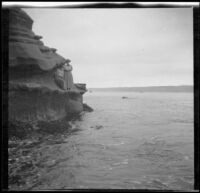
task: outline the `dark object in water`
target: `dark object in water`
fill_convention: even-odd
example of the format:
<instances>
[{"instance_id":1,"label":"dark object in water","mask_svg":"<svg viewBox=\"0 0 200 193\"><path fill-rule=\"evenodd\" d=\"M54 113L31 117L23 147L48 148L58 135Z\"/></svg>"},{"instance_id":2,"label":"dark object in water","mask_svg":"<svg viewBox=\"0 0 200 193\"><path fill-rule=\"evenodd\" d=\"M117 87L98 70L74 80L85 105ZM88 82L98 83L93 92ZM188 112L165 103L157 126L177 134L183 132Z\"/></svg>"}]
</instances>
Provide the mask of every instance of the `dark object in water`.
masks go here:
<instances>
[{"instance_id":1,"label":"dark object in water","mask_svg":"<svg viewBox=\"0 0 200 193\"><path fill-rule=\"evenodd\" d=\"M97 125L95 126L91 126L90 128L100 129L104 127L101 125Z\"/></svg>"},{"instance_id":2,"label":"dark object in water","mask_svg":"<svg viewBox=\"0 0 200 193\"><path fill-rule=\"evenodd\" d=\"M91 108L91 107L84 103L83 106L83 110L89 112L95 111Z\"/></svg>"},{"instance_id":3,"label":"dark object in water","mask_svg":"<svg viewBox=\"0 0 200 193\"><path fill-rule=\"evenodd\" d=\"M128 97L123 96L122 99L128 99Z\"/></svg>"},{"instance_id":4,"label":"dark object in water","mask_svg":"<svg viewBox=\"0 0 200 193\"><path fill-rule=\"evenodd\" d=\"M98 125L97 124L96 129L100 129L104 127L102 125Z\"/></svg>"},{"instance_id":5,"label":"dark object in water","mask_svg":"<svg viewBox=\"0 0 200 193\"><path fill-rule=\"evenodd\" d=\"M96 124L95 129L99 130L100 129L104 127L101 125L97 125Z\"/></svg>"}]
</instances>

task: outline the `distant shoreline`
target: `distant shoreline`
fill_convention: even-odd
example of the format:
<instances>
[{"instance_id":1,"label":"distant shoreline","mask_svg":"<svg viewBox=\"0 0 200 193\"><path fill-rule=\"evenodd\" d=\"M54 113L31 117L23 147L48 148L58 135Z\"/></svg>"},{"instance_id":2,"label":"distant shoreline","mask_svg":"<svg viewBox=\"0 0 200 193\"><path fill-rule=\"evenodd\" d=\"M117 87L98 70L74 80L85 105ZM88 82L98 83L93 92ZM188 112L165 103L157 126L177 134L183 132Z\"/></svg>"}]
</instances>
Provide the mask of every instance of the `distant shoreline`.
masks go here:
<instances>
[{"instance_id":1,"label":"distant shoreline","mask_svg":"<svg viewBox=\"0 0 200 193\"><path fill-rule=\"evenodd\" d=\"M193 92L193 86L191 85L185 85L181 86L154 86L136 87L118 87L100 88L88 88L89 92L94 92L92 91L99 92L104 92L108 91L119 92Z\"/></svg>"}]
</instances>

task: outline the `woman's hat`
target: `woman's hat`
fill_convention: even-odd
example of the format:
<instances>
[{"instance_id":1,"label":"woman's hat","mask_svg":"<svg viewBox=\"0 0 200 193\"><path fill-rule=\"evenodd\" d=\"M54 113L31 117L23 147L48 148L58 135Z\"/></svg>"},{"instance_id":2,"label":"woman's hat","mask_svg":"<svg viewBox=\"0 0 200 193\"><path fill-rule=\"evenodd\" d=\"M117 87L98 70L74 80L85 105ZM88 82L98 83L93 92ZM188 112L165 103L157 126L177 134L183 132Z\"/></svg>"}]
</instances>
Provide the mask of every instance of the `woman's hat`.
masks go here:
<instances>
[{"instance_id":1,"label":"woman's hat","mask_svg":"<svg viewBox=\"0 0 200 193\"><path fill-rule=\"evenodd\" d=\"M70 59L66 59L65 61L66 63L70 63L72 61Z\"/></svg>"}]
</instances>

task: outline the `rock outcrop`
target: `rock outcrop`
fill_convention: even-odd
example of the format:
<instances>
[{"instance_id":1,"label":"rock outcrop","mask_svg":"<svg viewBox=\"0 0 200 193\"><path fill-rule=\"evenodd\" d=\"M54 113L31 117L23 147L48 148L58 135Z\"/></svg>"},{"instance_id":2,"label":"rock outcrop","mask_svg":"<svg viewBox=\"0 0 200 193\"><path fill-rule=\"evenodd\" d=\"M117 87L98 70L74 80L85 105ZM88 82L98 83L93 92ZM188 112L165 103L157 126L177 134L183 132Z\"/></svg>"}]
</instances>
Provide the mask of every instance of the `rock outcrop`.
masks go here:
<instances>
[{"instance_id":1,"label":"rock outcrop","mask_svg":"<svg viewBox=\"0 0 200 193\"><path fill-rule=\"evenodd\" d=\"M75 84L77 89L76 92L68 92L60 89L54 82L54 73L58 66L65 61L65 58L56 53L56 49L45 46L43 42L41 41L42 37L35 34L32 30L33 21L24 11L19 8L10 8L9 13L9 121L15 120L16 121L30 122L45 121L53 121L62 119L68 115L80 113L83 109L83 101L82 96L86 91L86 84Z\"/></svg>"}]
</instances>

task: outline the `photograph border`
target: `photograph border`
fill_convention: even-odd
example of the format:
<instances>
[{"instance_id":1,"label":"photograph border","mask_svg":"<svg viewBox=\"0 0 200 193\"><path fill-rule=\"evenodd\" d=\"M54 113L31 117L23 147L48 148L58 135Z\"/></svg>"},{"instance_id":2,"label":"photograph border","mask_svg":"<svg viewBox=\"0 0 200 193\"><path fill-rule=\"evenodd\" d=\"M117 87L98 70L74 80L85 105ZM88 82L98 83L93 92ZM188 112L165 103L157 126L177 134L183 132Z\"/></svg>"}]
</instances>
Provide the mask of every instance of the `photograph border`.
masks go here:
<instances>
[{"instance_id":1,"label":"photograph border","mask_svg":"<svg viewBox=\"0 0 200 193\"><path fill-rule=\"evenodd\" d=\"M71 4L59 6L52 6L48 8L88 8L95 8L99 9L104 8L112 9L119 8L173 8L193 8L193 61L194 59L193 67L193 71L194 105L194 190L199 190L199 186L200 180L199 176L200 166L200 148L199 150L200 142L200 134L199 130L200 126L199 121L200 116L199 111L200 104L199 103L200 99L199 95L200 85L200 52L199 48L200 42L200 11L199 6L193 5L185 5L183 1L183 5L176 5L170 2L168 4L164 4L161 2L157 2L153 5L150 3L142 4L134 2L121 3L117 2L99 3L101 2L85 3L79 2L79 4ZM8 48L9 16L8 18L9 12L8 8L12 7L29 8L45 8L49 6L34 6L26 5L26 2L23 2L20 6L17 2L12 5L3 5L2 12L2 64L2 97L3 95L2 104L2 128L1 135L2 133L1 160L1 167L2 171L1 174L2 178L1 183L2 190L8 191L8 82L9 78L8 73ZM138 192L145 191L166 192L166 190L160 190L132 189L125 189L125 191ZM102 189L105 191L114 191L107 189ZM72 191L76 191L80 189L72 189ZM87 191L89 190L81 189L81 191ZM90 191L97 191L99 190L93 189ZM168 191L174 191L172 190L167 190ZM36 2L39 4L40 2Z\"/></svg>"}]
</instances>

